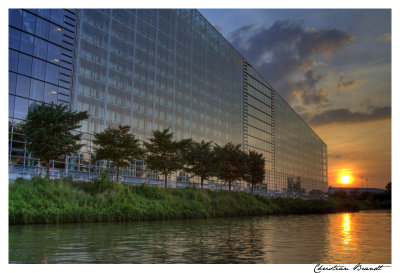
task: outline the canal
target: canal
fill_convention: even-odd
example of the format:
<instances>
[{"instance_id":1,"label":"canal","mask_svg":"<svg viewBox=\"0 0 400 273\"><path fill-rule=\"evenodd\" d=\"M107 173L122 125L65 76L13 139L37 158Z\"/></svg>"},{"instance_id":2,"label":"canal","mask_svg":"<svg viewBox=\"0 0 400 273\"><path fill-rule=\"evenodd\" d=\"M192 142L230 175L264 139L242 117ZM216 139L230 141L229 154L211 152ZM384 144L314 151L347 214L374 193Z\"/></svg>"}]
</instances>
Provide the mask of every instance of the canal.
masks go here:
<instances>
[{"instance_id":1,"label":"canal","mask_svg":"<svg viewBox=\"0 0 400 273\"><path fill-rule=\"evenodd\" d=\"M391 264L391 211L384 211L365 211L348 213L251 217L160 221L69 224L29 225L9 226L9 263L237 263L314 264L318 263L375 264Z\"/></svg>"}]
</instances>

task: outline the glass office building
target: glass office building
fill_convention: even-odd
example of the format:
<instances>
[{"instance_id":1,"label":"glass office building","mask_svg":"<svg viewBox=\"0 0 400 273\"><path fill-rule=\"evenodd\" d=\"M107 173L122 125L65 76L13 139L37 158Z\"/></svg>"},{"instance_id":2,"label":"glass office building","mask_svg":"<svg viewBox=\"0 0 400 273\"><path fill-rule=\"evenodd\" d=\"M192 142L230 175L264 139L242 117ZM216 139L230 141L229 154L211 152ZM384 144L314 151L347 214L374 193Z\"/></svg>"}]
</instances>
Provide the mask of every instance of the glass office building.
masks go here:
<instances>
[{"instance_id":1,"label":"glass office building","mask_svg":"<svg viewBox=\"0 0 400 273\"><path fill-rule=\"evenodd\" d=\"M42 101L67 104L75 111L87 110L90 116L88 120L82 122L83 148L75 154L55 161L53 172L57 175L69 174L84 177L95 175L105 170L111 171L111 162L94 162L92 139L94 133L102 131L109 126L130 125L133 133L141 140L149 138L153 130L171 128L176 139L191 138L197 141L203 140L210 141L223 145L228 142L239 144L246 150L255 150L263 154L266 160L266 178L259 190L277 195L308 194L314 190L327 191L326 158L326 146L308 126L259 74L197 10L151 10L99 9L59 10L10 10L9 17L10 86L9 93L10 147L9 152L10 174L31 173L38 170L38 159L34 159L23 148L23 137L13 130L14 124L24 120L29 104ZM145 169L145 162L137 161L121 172L126 182L156 179L157 175ZM187 178L182 171L170 179L184 183L197 182ZM236 190L246 189L245 183L237 183ZM208 187L219 183L215 179L208 181Z\"/></svg>"}]
</instances>

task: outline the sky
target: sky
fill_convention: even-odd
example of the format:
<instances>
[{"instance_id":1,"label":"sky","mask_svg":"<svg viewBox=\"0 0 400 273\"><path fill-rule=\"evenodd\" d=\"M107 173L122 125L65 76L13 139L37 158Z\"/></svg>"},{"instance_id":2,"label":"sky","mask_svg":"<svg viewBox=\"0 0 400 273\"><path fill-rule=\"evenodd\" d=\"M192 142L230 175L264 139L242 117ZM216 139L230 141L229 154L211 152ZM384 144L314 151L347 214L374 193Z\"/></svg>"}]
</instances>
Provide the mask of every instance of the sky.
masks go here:
<instances>
[{"instance_id":1,"label":"sky","mask_svg":"<svg viewBox=\"0 0 400 273\"><path fill-rule=\"evenodd\" d=\"M238 51L272 86L296 111L311 127L328 146L328 185L333 186L384 188L391 179L391 48L392 41L391 18L391 9L198 9ZM350 184L341 184L340 176L347 173L351 178Z\"/></svg>"}]
</instances>

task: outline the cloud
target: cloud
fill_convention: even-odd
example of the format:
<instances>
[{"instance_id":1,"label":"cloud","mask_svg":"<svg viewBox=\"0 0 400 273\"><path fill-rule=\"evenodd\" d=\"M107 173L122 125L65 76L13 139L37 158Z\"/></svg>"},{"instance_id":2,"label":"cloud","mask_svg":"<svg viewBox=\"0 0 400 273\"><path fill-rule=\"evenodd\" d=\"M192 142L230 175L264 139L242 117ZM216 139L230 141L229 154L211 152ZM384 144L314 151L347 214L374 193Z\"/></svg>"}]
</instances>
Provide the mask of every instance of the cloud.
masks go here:
<instances>
[{"instance_id":1,"label":"cloud","mask_svg":"<svg viewBox=\"0 0 400 273\"><path fill-rule=\"evenodd\" d=\"M372 111L368 113L358 112L353 112L348 109L339 109L329 110L315 116L309 119L309 123L316 126L328 124L333 123L353 123L366 122L385 119L391 118L391 107L387 106L383 107L369 107Z\"/></svg>"},{"instance_id":2,"label":"cloud","mask_svg":"<svg viewBox=\"0 0 400 273\"><path fill-rule=\"evenodd\" d=\"M271 27L248 25L244 26L230 33L227 37L235 47L284 98L289 101L294 98L303 98L303 100L317 103L327 98L327 94L326 90L316 88L316 85L325 75L317 75L309 68L319 64L313 59L318 56L330 56L342 48L353 40L354 36L337 28L329 29L322 29L318 30L305 28L302 21L298 20L278 20ZM292 79L299 73L304 73L304 79L296 80ZM296 96L300 89L302 96Z\"/></svg>"},{"instance_id":3,"label":"cloud","mask_svg":"<svg viewBox=\"0 0 400 273\"><path fill-rule=\"evenodd\" d=\"M391 33L388 33L384 34L378 37L378 42L391 42L392 38L392 34Z\"/></svg>"},{"instance_id":4,"label":"cloud","mask_svg":"<svg viewBox=\"0 0 400 273\"><path fill-rule=\"evenodd\" d=\"M331 158L337 159L343 157L339 154L334 154L328 153L328 157Z\"/></svg>"},{"instance_id":5,"label":"cloud","mask_svg":"<svg viewBox=\"0 0 400 273\"><path fill-rule=\"evenodd\" d=\"M365 98L361 104L361 106L365 106L369 107L372 101L370 98L366 98L366 100Z\"/></svg>"},{"instance_id":6,"label":"cloud","mask_svg":"<svg viewBox=\"0 0 400 273\"><path fill-rule=\"evenodd\" d=\"M304 77L297 81L293 83L291 89L293 90L291 95L291 100L297 100L293 98L296 97L298 102L299 101L305 105L316 104L320 104L328 100L330 93L327 89L321 88L317 89L317 84L325 77L321 74L318 74L310 69L304 72Z\"/></svg>"},{"instance_id":7,"label":"cloud","mask_svg":"<svg viewBox=\"0 0 400 273\"><path fill-rule=\"evenodd\" d=\"M315 91L309 92L302 92L301 96L300 96L303 103L307 105L312 104L320 104L327 101L330 95L330 92L326 89L322 89L322 88Z\"/></svg>"},{"instance_id":8,"label":"cloud","mask_svg":"<svg viewBox=\"0 0 400 273\"><path fill-rule=\"evenodd\" d=\"M358 80L357 79L348 81L344 81L344 73L343 73L338 77L337 82L337 84L335 89L339 92L342 91L347 91L353 89L362 85L362 82Z\"/></svg>"},{"instance_id":9,"label":"cloud","mask_svg":"<svg viewBox=\"0 0 400 273\"><path fill-rule=\"evenodd\" d=\"M357 80L350 80L352 81L343 82L339 83L336 87L337 90L347 90L352 89L361 85L361 82Z\"/></svg>"}]
</instances>

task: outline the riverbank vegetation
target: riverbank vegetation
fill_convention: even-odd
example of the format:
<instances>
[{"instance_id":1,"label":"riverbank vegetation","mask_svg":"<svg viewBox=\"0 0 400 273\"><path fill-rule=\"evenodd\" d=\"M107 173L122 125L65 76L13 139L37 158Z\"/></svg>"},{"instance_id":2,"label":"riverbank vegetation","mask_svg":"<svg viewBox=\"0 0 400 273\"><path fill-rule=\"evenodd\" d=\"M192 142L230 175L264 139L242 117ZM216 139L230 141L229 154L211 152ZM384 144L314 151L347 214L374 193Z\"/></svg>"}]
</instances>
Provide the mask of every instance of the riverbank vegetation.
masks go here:
<instances>
[{"instance_id":1,"label":"riverbank vegetation","mask_svg":"<svg viewBox=\"0 0 400 273\"><path fill-rule=\"evenodd\" d=\"M326 213L344 211L354 211L359 209L359 205L353 200L342 199L326 200L311 200L276 198L269 198L242 192L215 191L192 188L169 188L165 189L148 185L134 186L112 182L104 175L92 182L75 182L68 178L60 180L49 180L45 178L36 177L31 180L18 179L13 183L9 185L9 224L60 223L153 220L221 217L234 216L243 216L314 213Z\"/></svg>"}]
</instances>

